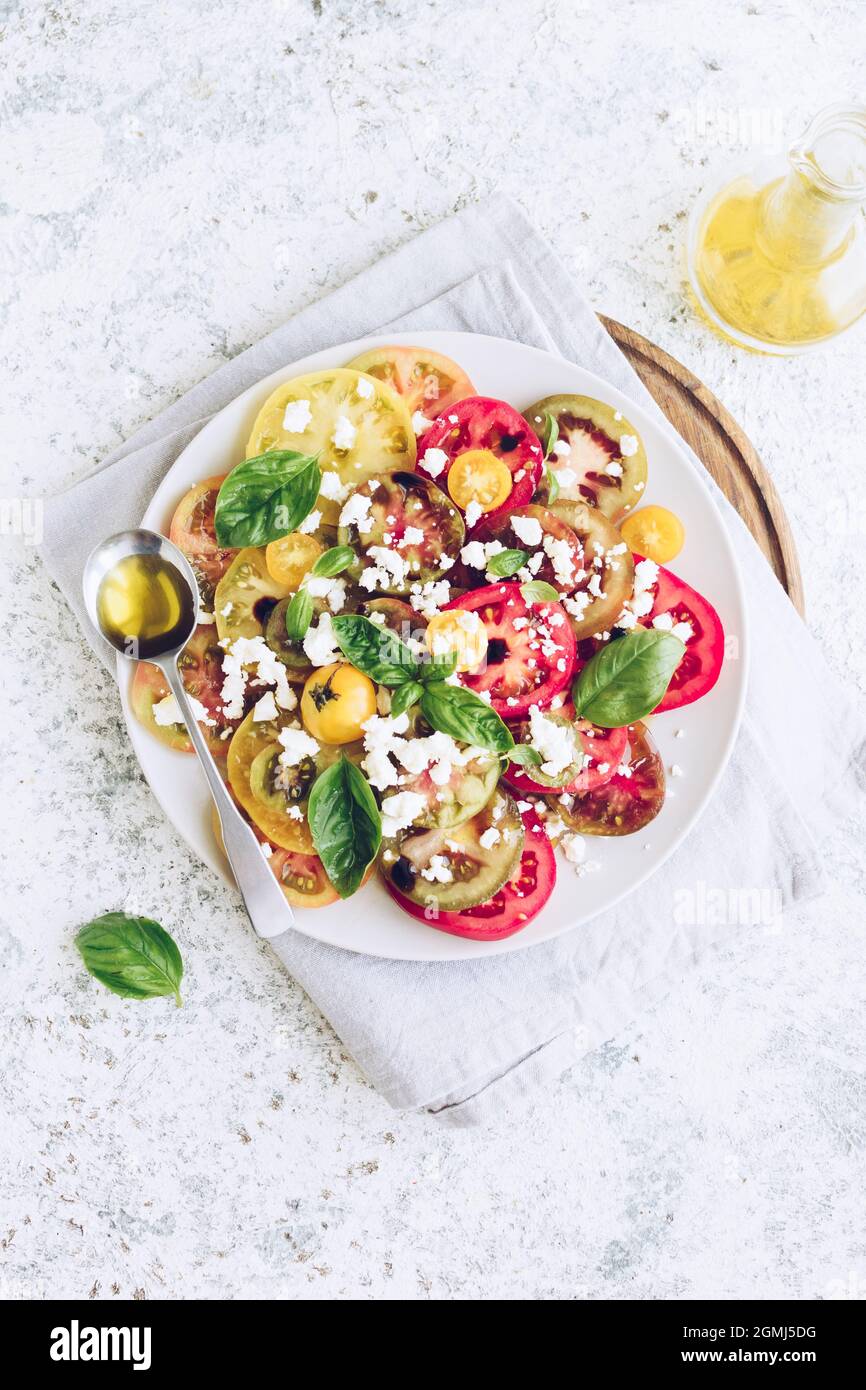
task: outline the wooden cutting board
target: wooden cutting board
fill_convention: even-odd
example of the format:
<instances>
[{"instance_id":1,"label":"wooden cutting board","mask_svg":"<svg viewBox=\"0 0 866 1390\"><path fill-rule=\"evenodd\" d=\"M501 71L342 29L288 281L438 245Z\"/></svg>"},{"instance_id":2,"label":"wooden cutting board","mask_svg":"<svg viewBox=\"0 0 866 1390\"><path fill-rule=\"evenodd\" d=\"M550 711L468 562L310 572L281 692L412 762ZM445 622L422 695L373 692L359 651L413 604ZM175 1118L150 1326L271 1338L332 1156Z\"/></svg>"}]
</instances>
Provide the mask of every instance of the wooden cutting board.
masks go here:
<instances>
[{"instance_id":1,"label":"wooden cutting board","mask_svg":"<svg viewBox=\"0 0 866 1390\"><path fill-rule=\"evenodd\" d=\"M746 434L710 390L674 358L638 333L600 314L601 322L633 366L653 397L683 439L688 443L745 522L798 611L804 615L804 596L796 547L786 514L773 484Z\"/></svg>"}]
</instances>

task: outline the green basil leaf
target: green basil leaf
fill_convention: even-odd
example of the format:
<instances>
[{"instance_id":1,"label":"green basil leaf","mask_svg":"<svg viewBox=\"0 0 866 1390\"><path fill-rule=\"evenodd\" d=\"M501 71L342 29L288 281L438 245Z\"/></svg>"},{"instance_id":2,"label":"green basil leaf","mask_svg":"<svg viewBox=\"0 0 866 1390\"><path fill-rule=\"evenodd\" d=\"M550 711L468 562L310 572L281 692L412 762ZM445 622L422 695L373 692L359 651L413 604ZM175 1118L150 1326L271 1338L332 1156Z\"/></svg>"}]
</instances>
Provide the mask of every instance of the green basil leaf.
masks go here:
<instances>
[{"instance_id":1,"label":"green basil leaf","mask_svg":"<svg viewBox=\"0 0 866 1390\"><path fill-rule=\"evenodd\" d=\"M420 668L410 649L390 629L378 625L362 615L344 614L333 618L332 624L336 639L344 656L359 670L377 683L392 687L419 680Z\"/></svg>"},{"instance_id":2,"label":"green basil leaf","mask_svg":"<svg viewBox=\"0 0 866 1390\"><path fill-rule=\"evenodd\" d=\"M311 624L314 608L314 601L306 589L302 587L293 596L286 611L286 632L291 641L301 641L306 634Z\"/></svg>"},{"instance_id":3,"label":"green basil leaf","mask_svg":"<svg viewBox=\"0 0 866 1390\"><path fill-rule=\"evenodd\" d=\"M363 774L342 754L339 760L326 769L315 781L309 795L307 813L313 842L330 881L342 898L350 897L358 888L368 868L377 855L381 841L381 819L379 809L369 784Z\"/></svg>"},{"instance_id":4,"label":"green basil leaf","mask_svg":"<svg viewBox=\"0 0 866 1390\"><path fill-rule=\"evenodd\" d=\"M447 652L433 657L422 665L419 674L419 680L426 684L432 681L444 681L453 674L456 669L458 657L457 652Z\"/></svg>"},{"instance_id":5,"label":"green basil leaf","mask_svg":"<svg viewBox=\"0 0 866 1390\"><path fill-rule=\"evenodd\" d=\"M395 718L403 713L419 700L425 688L419 682L409 681L395 689L391 698L390 714Z\"/></svg>"},{"instance_id":6,"label":"green basil leaf","mask_svg":"<svg viewBox=\"0 0 866 1390\"><path fill-rule=\"evenodd\" d=\"M482 700L468 688L437 681L425 686L420 702L421 713L434 729L477 747L497 753L509 753L514 744L512 735L502 719Z\"/></svg>"},{"instance_id":7,"label":"green basil leaf","mask_svg":"<svg viewBox=\"0 0 866 1390\"><path fill-rule=\"evenodd\" d=\"M646 716L660 703L685 650L684 643L670 632L638 627L619 639L606 644L583 668L573 685L572 694L576 713L605 729L623 727Z\"/></svg>"},{"instance_id":8,"label":"green basil leaf","mask_svg":"<svg viewBox=\"0 0 866 1390\"><path fill-rule=\"evenodd\" d=\"M313 509L319 493L321 475L316 458L285 450L275 450L239 463L228 475L220 488L216 503L214 521L218 545L227 549L263 545L295 530Z\"/></svg>"},{"instance_id":9,"label":"green basil leaf","mask_svg":"<svg viewBox=\"0 0 866 1390\"><path fill-rule=\"evenodd\" d=\"M540 765L544 759L537 749L526 744L517 744L509 752L508 756L511 762L523 767Z\"/></svg>"},{"instance_id":10,"label":"green basil leaf","mask_svg":"<svg viewBox=\"0 0 866 1390\"><path fill-rule=\"evenodd\" d=\"M547 493L547 504L549 505L556 501L560 493L560 484L556 474L546 462L544 475Z\"/></svg>"},{"instance_id":11,"label":"green basil leaf","mask_svg":"<svg viewBox=\"0 0 866 1390\"><path fill-rule=\"evenodd\" d=\"M486 566L487 573L499 578L507 578L512 576L525 564L529 557L528 553L519 549L505 549L490 558Z\"/></svg>"},{"instance_id":12,"label":"green basil leaf","mask_svg":"<svg viewBox=\"0 0 866 1390\"><path fill-rule=\"evenodd\" d=\"M545 460L549 459L553 452L559 437L558 417L546 411L546 422L544 444L544 452L543 456Z\"/></svg>"},{"instance_id":13,"label":"green basil leaf","mask_svg":"<svg viewBox=\"0 0 866 1390\"><path fill-rule=\"evenodd\" d=\"M326 550L315 562L310 573L315 577L334 578L355 562L356 556L355 551L349 545L338 545Z\"/></svg>"},{"instance_id":14,"label":"green basil leaf","mask_svg":"<svg viewBox=\"0 0 866 1390\"><path fill-rule=\"evenodd\" d=\"M527 603L558 601L560 596L557 590L547 582L539 580L532 580L520 586L521 594Z\"/></svg>"},{"instance_id":15,"label":"green basil leaf","mask_svg":"<svg viewBox=\"0 0 866 1390\"><path fill-rule=\"evenodd\" d=\"M121 912L109 912L83 926L76 935L76 945L88 971L111 991L123 997L141 999L173 995L179 1007L182 1003L179 991L183 972L183 962L178 948L170 935L155 921Z\"/></svg>"}]
</instances>

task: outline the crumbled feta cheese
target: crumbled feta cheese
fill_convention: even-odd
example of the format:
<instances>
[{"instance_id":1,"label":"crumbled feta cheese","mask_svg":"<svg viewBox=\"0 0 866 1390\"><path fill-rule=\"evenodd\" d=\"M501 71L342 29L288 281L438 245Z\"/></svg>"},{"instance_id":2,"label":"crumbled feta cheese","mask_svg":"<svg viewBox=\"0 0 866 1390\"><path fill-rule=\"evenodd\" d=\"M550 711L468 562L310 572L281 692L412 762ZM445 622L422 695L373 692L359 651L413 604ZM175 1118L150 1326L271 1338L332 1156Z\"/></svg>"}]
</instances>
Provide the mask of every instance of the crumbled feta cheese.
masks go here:
<instances>
[{"instance_id":1,"label":"crumbled feta cheese","mask_svg":"<svg viewBox=\"0 0 866 1390\"><path fill-rule=\"evenodd\" d=\"M321 613L317 623L309 628L303 639L303 650L313 666L319 667L328 665L340 659L341 653L334 633L330 613Z\"/></svg>"},{"instance_id":2,"label":"crumbled feta cheese","mask_svg":"<svg viewBox=\"0 0 866 1390\"><path fill-rule=\"evenodd\" d=\"M364 377L360 377L357 383L356 390L358 396L363 399L369 400L374 396L375 388L373 382Z\"/></svg>"},{"instance_id":3,"label":"crumbled feta cheese","mask_svg":"<svg viewBox=\"0 0 866 1390\"><path fill-rule=\"evenodd\" d=\"M409 600L413 608L429 619L433 617L450 599L450 585L446 579L428 581L423 584L413 585Z\"/></svg>"},{"instance_id":4,"label":"crumbled feta cheese","mask_svg":"<svg viewBox=\"0 0 866 1390\"><path fill-rule=\"evenodd\" d=\"M392 794L382 800L382 834L386 839L395 835L401 830L409 827L424 810L427 804L426 798L421 794L409 791Z\"/></svg>"},{"instance_id":5,"label":"crumbled feta cheese","mask_svg":"<svg viewBox=\"0 0 866 1390\"><path fill-rule=\"evenodd\" d=\"M275 720L279 717L275 698L273 691L268 691L256 704L253 710L253 722Z\"/></svg>"},{"instance_id":6,"label":"crumbled feta cheese","mask_svg":"<svg viewBox=\"0 0 866 1390\"><path fill-rule=\"evenodd\" d=\"M283 420L283 429L290 433L304 433L312 419L312 414L309 400L302 399L288 402L285 406Z\"/></svg>"},{"instance_id":7,"label":"crumbled feta cheese","mask_svg":"<svg viewBox=\"0 0 866 1390\"><path fill-rule=\"evenodd\" d=\"M406 527L403 536L397 543L398 547L422 544L425 538L425 532L420 528L411 525Z\"/></svg>"},{"instance_id":8,"label":"crumbled feta cheese","mask_svg":"<svg viewBox=\"0 0 866 1390\"><path fill-rule=\"evenodd\" d=\"M399 588L404 584L409 572L409 567L405 559L387 546L371 546L366 553L367 557L374 562L362 571L358 581L361 587L371 592L377 589L387 589L393 586Z\"/></svg>"},{"instance_id":9,"label":"crumbled feta cheese","mask_svg":"<svg viewBox=\"0 0 866 1390\"><path fill-rule=\"evenodd\" d=\"M565 439L558 438L553 447L553 453L558 457L566 457L570 455L571 451L571 446Z\"/></svg>"},{"instance_id":10,"label":"crumbled feta cheese","mask_svg":"<svg viewBox=\"0 0 866 1390\"><path fill-rule=\"evenodd\" d=\"M493 826L491 826L479 836L479 843L481 847L487 850L494 848L499 842L501 838L501 834L500 830Z\"/></svg>"},{"instance_id":11,"label":"crumbled feta cheese","mask_svg":"<svg viewBox=\"0 0 866 1390\"><path fill-rule=\"evenodd\" d=\"M615 477L621 477L623 473L622 465L616 461L611 461L605 466L605 471L608 476Z\"/></svg>"},{"instance_id":12,"label":"crumbled feta cheese","mask_svg":"<svg viewBox=\"0 0 866 1390\"><path fill-rule=\"evenodd\" d=\"M657 617L653 618L653 626L660 632L670 632L674 624L673 616L669 613L659 613Z\"/></svg>"},{"instance_id":13,"label":"crumbled feta cheese","mask_svg":"<svg viewBox=\"0 0 866 1390\"><path fill-rule=\"evenodd\" d=\"M428 881L446 884L453 882L453 874L447 859L444 855L432 855L428 866L421 870L421 876Z\"/></svg>"},{"instance_id":14,"label":"crumbled feta cheese","mask_svg":"<svg viewBox=\"0 0 866 1390\"><path fill-rule=\"evenodd\" d=\"M639 446L639 442L636 436L627 434L621 436L619 443L620 452L623 457L632 457L637 453Z\"/></svg>"},{"instance_id":15,"label":"crumbled feta cheese","mask_svg":"<svg viewBox=\"0 0 866 1390\"><path fill-rule=\"evenodd\" d=\"M276 703L281 709L291 710L297 707L297 697L288 680L286 669L260 634L250 638L238 637L232 641L224 639L222 699L224 713L230 718L239 718L243 715L245 694L248 681L256 685L274 685ZM251 676L250 667L254 670L255 676Z\"/></svg>"},{"instance_id":16,"label":"crumbled feta cheese","mask_svg":"<svg viewBox=\"0 0 866 1390\"><path fill-rule=\"evenodd\" d=\"M340 414L337 418L331 441L334 447L339 450L349 450L354 446L357 430L346 415Z\"/></svg>"},{"instance_id":17,"label":"crumbled feta cheese","mask_svg":"<svg viewBox=\"0 0 866 1390\"><path fill-rule=\"evenodd\" d=\"M373 504L372 499L364 492L355 492L349 499L340 514L340 526L357 526L359 534L363 536L368 535L373 528L373 519L370 515L370 509Z\"/></svg>"},{"instance_id":18,"label":"crumbled feta cheese","mask_svg":"<svg viewBox=\"0 0 866 1390\"><path fill-rule=\"evenodd\" d=\"M156 724L161 727L184 723L179 704L174 694L170 694L152 706L152 713ZM211 717L203 704L192 696L188 696L196 721L212 728L216 725L216 720Z\"/></svg>"},{"instance_id":19,"label":"crumbled feta cheese","mask_svg":"<svg viewBox=\"0 0 866 1390\"><path fill-rule=\"evenodd\" d=\"M350 490L349 486L342 484L338 473L333 470L323 470L321 475L320 496L330 501L341 502L345 500L349 494Z\"/></svg>"},{"instance_id":20,"label":"crumbled feta cheese","mask_svg":"<svg viewBox=\"0 0 866 1390\"><path fill-rule=\"evenodd\" d=\"M312 534L318 527L322 518L322 513L318 510L313 510L301 523L298 527L298 531L302 534Z\"/></svg>"},{"instance_id":21,"label":"crumbled feta cheese","mask_svg":"<svg viewBox=\"0 0 866 1390\"><path fill-rule=\"evenodd\" d=\"M583 837L575 833L564 835L560 843L566 858L572 864L582 864L586 856L586 844Z\"/></svg>"},{"instance_id":22,"label":"crumbled feta cheese","mask_svg":"<svg viewBox=\"0 0 866 1390\"><path fill-rule=\"evenodd\" d=\"M686 621L675 623L671 630L673 635L677 637L685 643L689 641L693 635L693 629L690 623Z\"/></svg>"},{"instance_id":23,"label":"crumbled feta cheese","mask_svg":"<svg viewBox=\"0 0 866 1390\"><path fill-rule=\"evenodd\" d=\"M564 725L547 718L535 705L530 710L530 743L542 756L541 770L548 776L555 777L572 764L583 765L584 755L578 745L575 730L568 725Z\"/></svg>"},{"instance_id":24,"label":"crumbled feta cheese","mask_svg":"<svg viewBox=\"0 0 866 1390\"><path fill-rule=\"evenodd\" d=\"M543 538L543 548L551 562L554 570L555 578L559 586L563 588L571 588L574 581L574 550L567 540L545 534Z\"/></svg>"},{"instance_id":25,"label":"crumbled feta cheese","mask_svg":"<svg viewBox=\"0 0 866 1390\"><path fill-rule=\"evenodd\" d=\"M416 436L422 435L432 425L433 421L427 418L420 410L416 410L411 417L411 422L413 430Z\"/></svg>"},{"instance_id":26,"label":"crumbled feta cheese","mask_svg":"<svg viewBox=\"0 0 866 1390\"><path fill-rule=\"evenodd\" d=\"M480 503L473 498L467 505L465 511L465 519L467 527L471 530L478 522L483 514L483 509Z\"/></svg>"},{"instance_id":27,"label":"crumbled feta cheese","mask_svg":"<svg viewBox=\"0 0 866 1390\"><path fill-rule=\"evenodd\" d=\"M281 745L283 750L279 756L279 761L282 766L289 767L297 767L305 757L315 757L319 751L319 743L302 728L285 727L277 734L277 740Z\"/></svg>"},{"instance_id":28,"label":"crumbled feta cheese","mask_svg":"<svg viewBox=\"0 0 866 1390\"><path fill-rule=\"evenodd\" d=\"M198 623L205 625L210 625L215 623L215 613L200 609L198 616Z\"/></svg>"},{"instance_id":29,"label":"crumbled feta cheese","mask_svg":"<svg viewBox=\"0 0 866 1390\"><path fill-rule=\"evenodd\" d=\"M263 856L267 859L271 858L273 852L273 848L270 843L266 841L262 841L260 844L260 849Z\"/></svg>"},{"instance_id":30,"label":"crumbled feta cheese","mask_svg":"<svg viewBox=\"0 0 866 1390\"><path fill-rule=\"evenodd\" d=\"M524 544L533 547L540 545L542 541L543 531L540 523L536 517L523 517L515 515L510 518L511 529Z\"/></svg>"},{"instance_id":31,"label":"crumbled feta cheese","mask_svg":"<svg viewBox=\"0 0 866 1390\"><path fill-rule=\"evenodd\" d=\"M670 773L672 777L681 777L684 775L683 770L679 764L673 763L670 768Z\"/></svg>"},{"instance_id":32,"label":"crumbled feta cheese","mask_svg":"<svg viewBox=\"0 0 866 1390\"><path fill-rule=\"evenodd\" d=\"M426 450L420 461L425 471L434 479L438 477L449 462L448 454L442 448L431 447Z\"/></svg>"}]
</instances>

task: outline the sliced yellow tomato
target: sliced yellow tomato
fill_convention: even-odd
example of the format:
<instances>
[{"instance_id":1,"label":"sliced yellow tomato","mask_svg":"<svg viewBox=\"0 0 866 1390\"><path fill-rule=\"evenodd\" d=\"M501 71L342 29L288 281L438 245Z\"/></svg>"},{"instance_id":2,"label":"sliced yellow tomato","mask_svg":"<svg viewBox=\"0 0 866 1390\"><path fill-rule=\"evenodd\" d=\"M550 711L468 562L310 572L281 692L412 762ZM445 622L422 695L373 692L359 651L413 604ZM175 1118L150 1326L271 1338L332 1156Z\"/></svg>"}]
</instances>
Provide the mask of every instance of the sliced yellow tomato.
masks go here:
<instances>
[{"instance_id":1,"label":"sliced yellow tomato","mask_svg":"<svg viewBox=\"0 0 866 1390\"><path fill-rule=\"evenodd\" d=\"M621 536L631 550L659 564L667 564L679 554L684 544L685 534L683 523L674 513L661 506L651 505L641 509L625 519L620 526Z\"/></svg>"},{"instance_id":2,"label":"sliced yellow tomato","mask_svg":"<svg viewBox=\"0 0 866 1390\"><path fill-rule=\"evenodd\" d=\"M482 663L487 651L488 641L486 629L477 613L459 610L436 613L430 620L424 638L433 657L444 657L454 652L457 656L457 672L467 672L475 670Z\"/></svg>"},{"instance_id":3,"label":"sliced yellow tomato","mask_svg":"<svg viewBox=\"0 0 866 1390\"><path fill-rule=\"evenodd\" d=\"M311 373L285 382L272 393L259 412L247 445L246 456L251 458L275 449L287 449L318 456L322 474L335 473L339 486L350 491L375 473L413 468L417 451L408 407L389 386L371 376L346 368L334 368ZM335 524L339 517L340 501L322 494L317 505L326 524Z\"/></svg>"},{"instance_id":4,"label":"sliced yellow tomato","mask_svg":"<svg viewBox=\"0 0 866 1390\"><path fill-rule=\"evenodd\" d=\"M316 854L304 854L273 846L254 826L254 831L262 844L272 850L270 854L264 851L268 864L278 881L287 900L292 906L314 908L331 905L340 898L328 879L321 860ZM225 854L221 825L215 805L211 807L211 820L214 837L221 851Z\"/></svg>"},{"instance_id":5,"label":"sliced yellow tomato","mask_svg":"<svg viewBox=\"0 0 866 1390\"><path fill-rule=\"evenodd\" d=\"M377 713L376 687L368 677L348 663L334 663L314 670L305 683L300 705L303 721L309 733L320 742L333 745L341 745L353 742L363 737L363 723Z\"/></svg>"},{"instance_id":6,"label":"sliced yellow tomato","mask_svg":"<svg viewBox=\"0 0 866 1390\"><path fill-rule=\"evenodd\" d=\"M271 542L266 547L266 565L269 573L274 580L292 590L298 589L318 558L324 553L324 548L314 536L295 531Z\"/></svg>"},{"instance_id":7,"label":"sliced yellow tomato","mask_svg":"<svg viewBox=\"0 0 866 1390\"><path fill-rule=\"evenodd\" d=\"M476 394L473 384L459 365L447 356L417 346L387 345L368 350L347 365L352 368L383 381L402 398L411 414L417 412L430 421L444 409L458 401Z\"/></svg>"},{"instance_id":8,"label":"sliced yellow tomato","mask_svg":"<svg viewBox=\"0 0 866 1390\"><path fill-rule=\"evenodd\" d=\"M485 513L494 510L506 501L512 490L512 476L508 466L489 449L473 449L460 454L451 465L447 475L448 490L453 501L465 512L471 502L477 503Z\"/></svg>"},{"instance_id":9,"label":"sliced yellow tomato","mask_svg":"<svg viewBox=\"0 0 866 1390\"><path fill-rule=\"evenodd\" d=\"M282 807L262 801L253 788L253 765L259 757L275 747L279 749L277 739L282 723L271 721L254 721L252 711L240 725L229 745L227 768L229 784L235 797L252 822L270 842L280 848L307 854L315 852L306 814L306 799L301 797L296 806L302 813L299 819L289 812L289 801ZM310 787L318 774L311 758L309 770L302 766L297 773L298 778L306 774Z\"/></svg>"}]
</instances>

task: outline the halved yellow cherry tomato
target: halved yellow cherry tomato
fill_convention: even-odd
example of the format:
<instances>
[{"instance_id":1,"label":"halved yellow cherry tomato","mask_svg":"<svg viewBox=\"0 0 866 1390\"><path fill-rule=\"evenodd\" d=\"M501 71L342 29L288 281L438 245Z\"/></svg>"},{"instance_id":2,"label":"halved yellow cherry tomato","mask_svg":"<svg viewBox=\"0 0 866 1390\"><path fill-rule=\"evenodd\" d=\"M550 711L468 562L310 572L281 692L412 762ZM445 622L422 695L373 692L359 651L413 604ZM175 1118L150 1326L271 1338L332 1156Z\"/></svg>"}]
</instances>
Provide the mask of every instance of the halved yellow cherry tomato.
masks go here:
<instances>
[{"instance_id":1,"label":"halved yellow cherry tomato","mask_svg":"<svg viewBox=\"0 0 866 1390\"><path fill-rule=\"evenodd\" d=\"M267 544L265 558L268 571L274 580L293 590L298 589L318 558L324 553L324 547L312 536L295 531Z\"/></svg>"},{"instance_id":2,"label":"halved yellow cherry tomato","mask_svg":"<svg viewBox=\"0 0 866 1390\"><path fill-rule=\"evenodd\" d=\"M304 685L300 707L304 724L311 735L322 743L342 745L355 741L363 736L362 724L377 712L376 687L370 679L350 664L340 662L316 669L308 678Z\"/></svg>"},{"instance_id":3,"label":"halved yellow cherry tomato","mask_svg":"<svg viewBox=\"0 0 866 1390\"><path fill-rule=\"evenodd\" d=\"M488 643L486 628L476 612L454 610L436 614L431 618L425 633L425 639L432 656L442 657L456 652L458 672L474 671L482 662L486 654Z\"/></svg>"},{"instance_id":4,"label":"halved yellow cherry tomato","mask_svg":"<svg viewBox=\"0 0 866 1390\"><path fill-rule=\"evenodd\" d=\"M488 449L473 449L458 455L447 473L447 486L452 499L464 512L473 500L486 512L492 511L506 501L512 489L512 475L506 464Z\"/></svg>"},{"instance_id":5,"label":"halved yellow cherry tomato","mask_svg":"<svg viewBox=\"0 0 866 1390\"><path fill-rule=\"evenodd\" d=\"M662 506L650 505L634 513L623 521L620 528L622 537L631 550L659 564L667 564L679 554L684 544L685 532L682 521L673 513Z\"/></svg>"}]
</instances>

